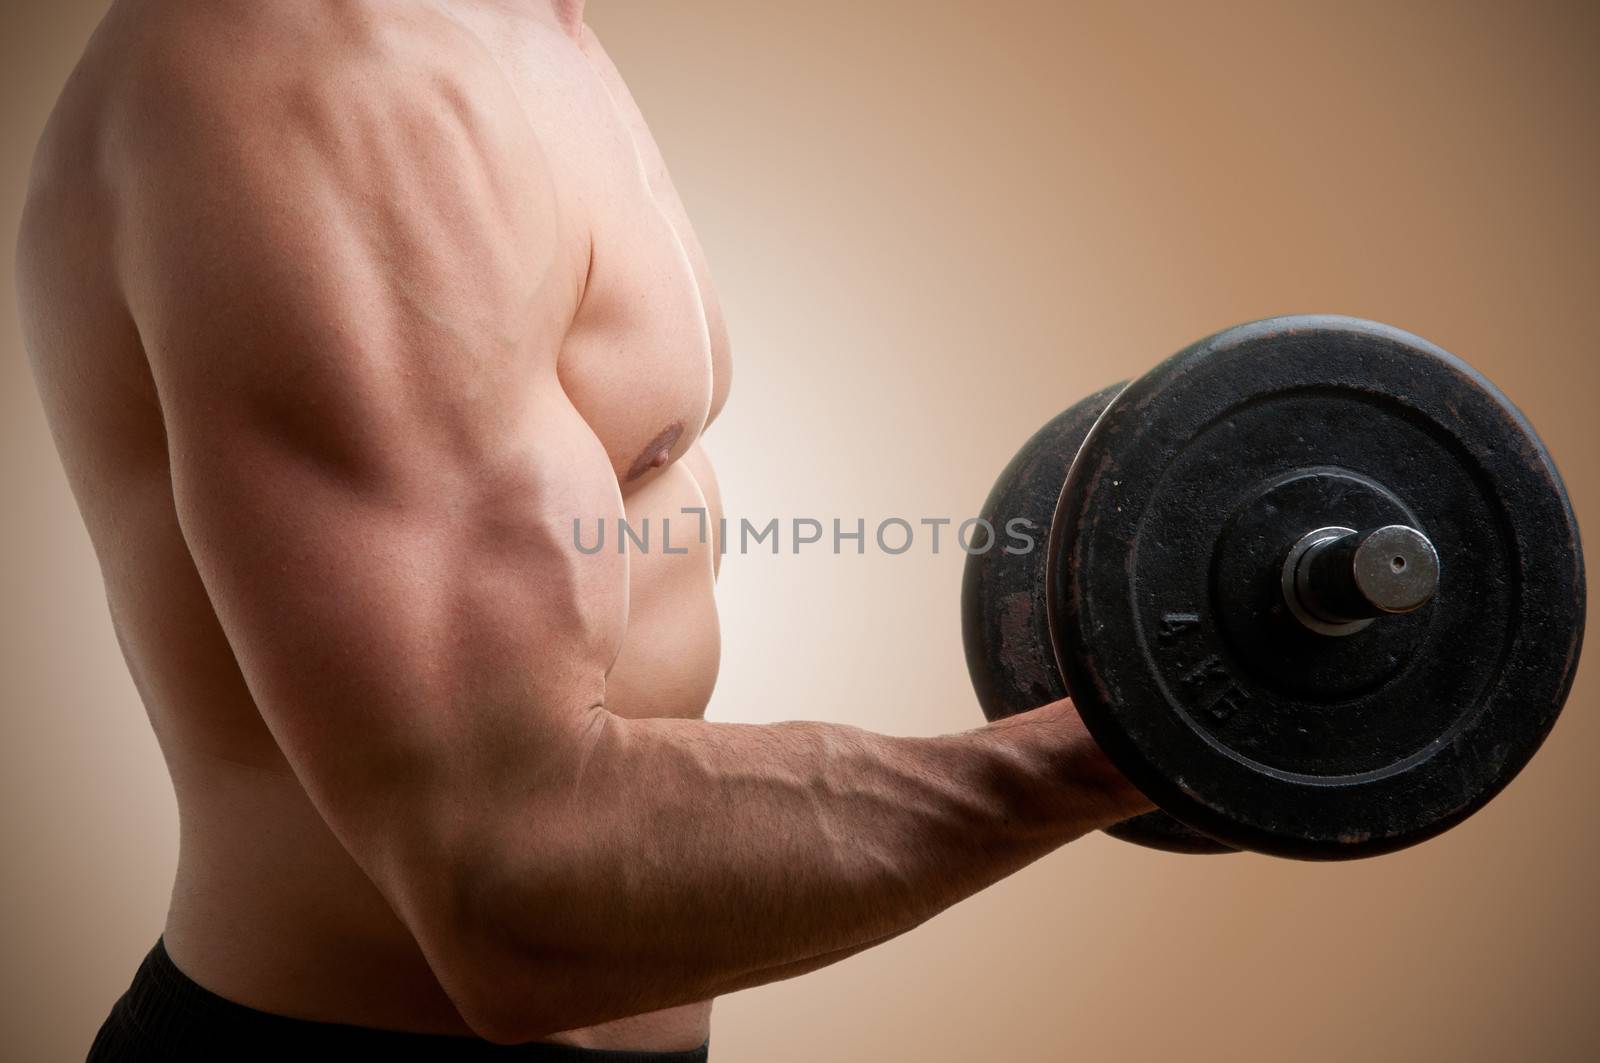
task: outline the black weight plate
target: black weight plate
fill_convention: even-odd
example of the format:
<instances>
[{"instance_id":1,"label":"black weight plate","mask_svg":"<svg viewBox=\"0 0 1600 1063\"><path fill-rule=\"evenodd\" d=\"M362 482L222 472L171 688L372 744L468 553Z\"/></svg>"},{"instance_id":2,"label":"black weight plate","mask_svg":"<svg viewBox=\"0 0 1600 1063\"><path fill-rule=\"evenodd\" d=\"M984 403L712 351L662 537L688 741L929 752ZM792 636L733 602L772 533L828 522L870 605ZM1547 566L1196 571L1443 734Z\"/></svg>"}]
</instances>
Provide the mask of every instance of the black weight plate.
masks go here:
<instances>
[{"instance_id":1,"label":"black weight plate","mask_svg":"<svg viewBox=\"0 0 1600 1063\"><path fill-rule=\"evenodd\" d=\"M1052 528L1048 604L1058 660L1085 724L1119 769L1164 809L1206 833L1243 848L1316 860L1367 856L1417 843L1456 824L1487 802L1527 763L1551 728L1570 688L1581 644L1585 595L1578 529L1556 469L1526 420L1487 380L1450 354L1401 330L1349 317L1290 317L1242 325L1190 346L1129 385L1097 420L1069 473ZM1435 598L1413 614L1385 617L1343 638L1313 634L1290 617L1274 584L1293 540L1313 528L1349 523L1408 522L1430 536L1441 561Z\"/></svg>"},{"instance_id":2,"label":"black weight plate","mask_svg":"<svg viewBox=\"0 0 1600 1063\"><path fill-rule=\"evenodd\" d=\"M1069 696L1055 658L1047 617L1046 550L1050 524L1072 459L1097 418L1124 385L1118 384L1084 399L1051 420L1025 443L997 479L979 515L997 529L996 540L989 551L968 554L963 575L962 598L963 641L969 673L985 716L992 722ZM1232 852L1237 850L1198 833L1161 812L1151 812L1112 827L1106 832L1127 841L1167 851L1194 853ZM1018 529L1034 542L1031 550L1020 545L1023 539L1005 534L1006 523L1016 520L1026 521ZM1006 549L1013 541L1019 544L1014 551Z\"/></svg>"},{"instance_id":3,"label":"black weight plate","mask_svg":"<svg viewBox=\"0 0 1600 1063\"><path fill-rule=\"evenodd\" d=\"M1183 823L1164 811L1156 810L1120 822L1104 829L1103 833L1118 839L1145 847L1178 854L1207 855L1239 852L1238 848L1208 836Z\"/></svg>"}]
</instances>

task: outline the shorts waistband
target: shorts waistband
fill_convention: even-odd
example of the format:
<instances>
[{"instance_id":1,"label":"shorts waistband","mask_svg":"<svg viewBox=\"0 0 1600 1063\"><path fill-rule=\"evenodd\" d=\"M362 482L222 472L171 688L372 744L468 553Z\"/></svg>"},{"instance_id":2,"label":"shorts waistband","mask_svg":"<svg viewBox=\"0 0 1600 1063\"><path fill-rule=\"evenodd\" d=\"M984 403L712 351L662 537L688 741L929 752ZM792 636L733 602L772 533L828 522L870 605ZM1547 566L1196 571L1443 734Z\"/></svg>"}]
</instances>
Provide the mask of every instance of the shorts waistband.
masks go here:
<instances>
[{"instance_id":1,"label":"shorts waistband","mask_svg":"<svg viewBox=\"0 0 1600 1063\"><path fill-rule=\"evenodd\" d=\"M708 1046L682 1051L646 1051L579 1048L547 1043L506 1046L467 1037L402 1032L292 1018L254 1009L217 995L184 974L173 961L159 938L114 1009L111 1021L120 1021L142 1048L163 1059L290 1058L292 1053L308 1053L310 1058L349 1055L361 1059L369 1053L388 1053L406 1059L436 1059L454 1061L522 1061L542 1063L707 1063Z\"/></svg>"}]
</instances>

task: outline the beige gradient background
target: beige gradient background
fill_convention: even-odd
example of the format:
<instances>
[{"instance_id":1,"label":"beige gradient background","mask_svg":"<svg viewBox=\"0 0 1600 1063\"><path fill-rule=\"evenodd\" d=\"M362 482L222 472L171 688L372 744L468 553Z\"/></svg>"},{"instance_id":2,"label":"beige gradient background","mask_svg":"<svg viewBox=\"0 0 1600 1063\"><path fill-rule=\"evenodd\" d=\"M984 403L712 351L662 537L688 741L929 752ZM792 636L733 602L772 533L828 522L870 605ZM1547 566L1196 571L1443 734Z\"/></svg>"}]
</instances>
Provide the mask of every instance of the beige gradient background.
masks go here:
<instances>
[{"instance_id":1,"label":"beige gradient background","mask_svg":"<svg viewBox=\"0 0 1600 1063\"><path fill-rule=\"evenodd\" d=\"M737 348L733 402L709 439L732 515L970 516L1020 440L1067 403L1219 327L1272 313L1327 310L1374 317L1418 331L1478 365L1530 415L1558 460L1590 538L1600 540L1600 63L1600 9L1592 4L1070 4L1049 2L594 0L591 17L654 127L716 271ZM1183 860L1093 838L1068 847L895 942L819 974L727 998L716 1008L715 1060L1571 1060L1600 1058L1600 965L1597 670L1591 661L1550 743L1501 799L1435 843L1374 861L1323 867L1250 856ZM0 12L0 235L7 249L0 295L0 515L0 1058L77 1059L159 929L175 857L175 812L166 777L105 615L95 562L58 467L18 345L9 255L32 141L105 0L5 0ZM956 608L960 555L731 557L724 568L725 668L710 714L722 719L822 718L908 734L959 729L978 722L961 659Z\"/></svg>"}]
</instances>

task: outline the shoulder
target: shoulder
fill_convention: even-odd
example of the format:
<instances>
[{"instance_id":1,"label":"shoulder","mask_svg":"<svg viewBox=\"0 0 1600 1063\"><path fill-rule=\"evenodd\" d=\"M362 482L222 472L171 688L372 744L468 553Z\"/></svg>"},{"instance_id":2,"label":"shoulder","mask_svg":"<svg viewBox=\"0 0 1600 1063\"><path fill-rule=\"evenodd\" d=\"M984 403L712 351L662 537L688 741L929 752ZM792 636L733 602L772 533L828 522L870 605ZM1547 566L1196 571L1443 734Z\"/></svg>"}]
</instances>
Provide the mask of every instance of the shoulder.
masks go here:
<instances>
[{"instance_id":1,"label":"shoulder","mask_svg":"<svg viewBox=\"0 0 1600 1063\"><path fill-rule=\"evenodd\" d=\"M580 235L561 209L539 133L529 122L515 89L478 36L449 17L441 5L405 0L312 0L264 4L256 0L124 0L114 74L105 81L103 152L118 221L120 255L140 255L156 245L188 262L191 272L221 258L244 256L298 271L317 255L336 273L422 276L437 294L451 277L500 263L527 282L576 270ZM123 260L118 270L137 275L141 264Z\"/></svg>"},{"instance_id":2,"label":"shoulder","mask_svg":"<svg viewBox=\"0 0 1600 1063\"><path fill-rule=\"evenodd\" d=\"M146 151L214 145L220 150L249 157L294 143L329 155L393 148L396 164L405 162L398 142L458 131L482 151L534 148L537 142L517 111L515 94L476 36L430 4L396 0L322 0L263 4L253 0L125 0L128 11L108 21L108 31L119 37L114 73L104 79L106 115L117 154L135 157Z\"/></svg>"},{"instance_id":3,"label":"shoulder","mask_svg":"<svg viewBox=\"0 0 1600 1063\"><path fill-rule=\"evenodd\" d=\"M255 0L117 0L92 37L54 107L33 156L30 201L99 196L108 203L146 192L203 192L208 181L255 177L281 190L300 180L334 177L348 184L385 181L403 187L408 176L438 186L488 174L517 182L518 195L537 201L549 174L538 135L528 122L516 92L477 36L435 4L413 0L307 0L265 4Z\"/></svg>"}]
</instances>

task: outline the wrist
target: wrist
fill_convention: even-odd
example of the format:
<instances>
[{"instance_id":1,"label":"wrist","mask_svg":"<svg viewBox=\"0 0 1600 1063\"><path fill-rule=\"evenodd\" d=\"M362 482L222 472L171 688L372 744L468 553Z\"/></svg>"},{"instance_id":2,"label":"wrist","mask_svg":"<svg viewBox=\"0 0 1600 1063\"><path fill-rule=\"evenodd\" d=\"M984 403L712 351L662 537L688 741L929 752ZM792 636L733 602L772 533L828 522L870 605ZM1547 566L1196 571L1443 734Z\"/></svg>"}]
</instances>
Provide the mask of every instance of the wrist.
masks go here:
<instances>
[{"instance_id":1,"label":"wrist","mask_svg":"<svg viewBox=\"0 0 1600 1063\"><path fill-rule=\"evenodd\" d=\"M1018 784L1023 803L1035 814L1074 837L1153 810L1156 806L1125 777L1098 747L1070 701L1064 699L1012 717L994 722L977 732L1019 758Z\"/></svg>"}]
</instances>

